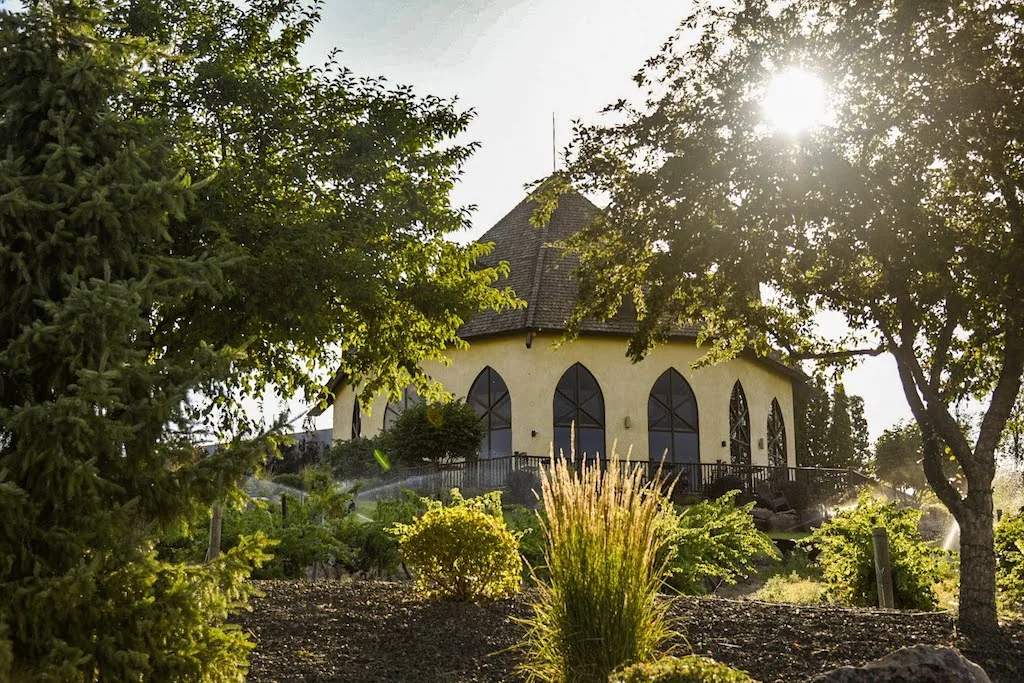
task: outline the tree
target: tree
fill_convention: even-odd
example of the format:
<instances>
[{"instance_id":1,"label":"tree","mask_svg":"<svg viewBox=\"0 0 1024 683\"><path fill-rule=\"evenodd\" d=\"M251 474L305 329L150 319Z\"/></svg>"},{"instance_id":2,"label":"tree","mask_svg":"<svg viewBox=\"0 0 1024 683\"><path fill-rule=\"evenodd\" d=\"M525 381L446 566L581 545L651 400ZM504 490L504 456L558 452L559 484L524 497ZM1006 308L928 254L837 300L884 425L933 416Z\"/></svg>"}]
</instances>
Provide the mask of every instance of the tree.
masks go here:
<instances>
[{"instance_id":1,"label":"tree","mask_svg":"<svg viewBox=\"0 0 1024 683\"><path fill-rule=\"evenodd\" d=\"M249 539L205 567L173 563L154 554L154 544L166 531L239 494L236 482L267 456L262 444L240 438L254 429L238 409L239 391L275 384L284 394L316 395L335 358L352 377L367 376L367 389L427 383L418 362L441 356L464 317L482 308L512 305L511 295L489 287L501 271L473 267L485 247L450 244L444 236L465 226L468 214L451 206L447 195L472 147L449 144L470 119L449 101L418 97L406 88L386 89L382 81L356 79L341 67L300 68L296 54L318 17L294 2L252 2L242 9L229 2L45 0L0 16L0 260L0 680L231 680L244 675L247 637L222 622L249 594L243 580L252 563L265 559L260 539ZM225 450L201 458L194 444L211 430L234 436Z\"/></svg>"},{"instance_id":2,"label":"tree","mask_svg":"<svg viewBox=\"0 0 1024 683\"><path fill-rule=\"evenodd\" d=\"M242 632L223 623L228 611L243 605L250 591L244 582L251 564L265 559L259 538L249 539L205 567L163 561L154 550L154 541L175 523L210 507L263 454L251 443L200 459L190 431L198 406L189 400L189 392L210 387L231 367L231 350L198 346L170 349L153 344L152 332L163 312L200 290L217 290L224 261L218 254L196 259L175 254L167 237L169 220L192 200L188 177L171 163L167 140L146 121L126 119L110 109L109 101L144 75L136 65L162 57L145 41L99 40L94 31L101 14L92 6L37 3L24 14L0 13L0 91L4 92L5 112L0 122L0 268L4 294L0 306L0 620L0 651L10 655L0 662L0 679L44 681L141 680L227 680L243 678L248 641Z\"/></svg>"},{"instance_id":3,"label":"tree","mask_svg":"<svg viewBox=\"0 0 1024 683\"><path fill-rule=\"evenodd\" d=\"M113 3L107 34L140 36L168 47L172 55L118 103L126 115L152 119L165 126L174 143L175 161L195 178L215 178L197 191L197 199L168 229L180 254L200 255L212 246L237 258L224 267L226 292L193 294L155 333L167 345L207 342L241 349L231 384L251 396L273 385L287 397L299 392L318 400L332 371L344 374L369 397L386 388L395 397L411 380L424 395L437 397L420 367L422 360L443 358L445 348L465 345L455 334L466 318L482 310L513 305L512 293L491 286L505 268L476 268L476 259L491 248L480 244L459 245L446 238L470 226L469 210L453 207L448 196L476 144L456 145L451 140L465 131L473 113L457 111L454 101L416 95L409 87L391 86L382 78L360 78L339 64L337 52L322 66L301 66L298 52L319 21L318 5L306 6L299 0L256 0L242 4L226 0L140 0Z\"/></svg>"},{"instance_id":4,"label":"tree","mask_svg":"<svg viewBox=\"0 0 1024 683\"><path fill-rule=\"evenodd\" d=\"M418 402L404 410L392 426L387 435L387 446L393 461L409 464L421 463L425 460L438 463L468 460L474 460L478 457L482 441L486 433L486 427L474 409L462 400L440 403Z\"/></svg>"},{"instance_id":5,"label":"tree","mask_svg":"<svg viewBox=\"0 0 1024 683\"><path fill-rule=\"evenodd\" d=\"M927 487L927 482L921 462L923 458L920 429L914 424L900 423L895 427L885 430L876 442L874 460L876 477L903 490L909 488L920 491Z\"/></svg>"},{"instance_id":6,"label":"tree","mask_svg":"<svg viewBox=\"0 0 1024 683\"><path fill-rule=\"evenodd\" d=\"M825 380L820 373L812 373L807 383L798 384L794 389L794 398L796 461L799 466L809 467L824 466L830 459L829 455L828 430L830 421L831 407L830 397Z\"/></svg>"},{"instance_id":7,"label":"tree","mask_svg":"<svg viewBox=\"0 0 1024 683\"><path fill-rule=\"evenodd\" d=\"M635 78L646 96L638 107L621 100L607 109L617 119L605 125L577 127L568 168L538 191L550 201L569 186L610 197L606 210L569 245L580 254L580 299L574 326L587 315L608 316L630 295L641 320L629 352L638 359L678 322L701 321L710 363L749 347L762 354L777 346L797 356L847 363L865 354L893 356L909 406L922 433L924 468L930 486L960 524L962 540L959 620L968 631L996 626L992 491L996 448L1020 388L1024 359L1024 154L1019 135L1024 119L1024 27L1019 3L798 0L777 4L751 0L702 5ZM767 124L760 104L774 75L799 67L819 75L832 99L823 125L796 135ZM986 408L975 439L957 422L953 407L967 397L983 401ZM812 316L822 309L842 315L851 332L837 342L817 335ZM941 463L949 452L968 480L965 495L946 479Z\"/></svg>"},{"instance_id":8,"label":"tree","mask_svg":"<svg viewBox=\"0 0 1024 683\"><path fill-rule=\"evenodd\" d=\"M870 456L868 445L867 427L863 412L863 399L858 396L847 396L841 383L836 383L832 388L832 396L829 395L826 380L818 373L814 373L807 385L797 389L796 413L797 425L796 439L797 462L802 466L866 470Z\"/></svg>"}]
</instances>

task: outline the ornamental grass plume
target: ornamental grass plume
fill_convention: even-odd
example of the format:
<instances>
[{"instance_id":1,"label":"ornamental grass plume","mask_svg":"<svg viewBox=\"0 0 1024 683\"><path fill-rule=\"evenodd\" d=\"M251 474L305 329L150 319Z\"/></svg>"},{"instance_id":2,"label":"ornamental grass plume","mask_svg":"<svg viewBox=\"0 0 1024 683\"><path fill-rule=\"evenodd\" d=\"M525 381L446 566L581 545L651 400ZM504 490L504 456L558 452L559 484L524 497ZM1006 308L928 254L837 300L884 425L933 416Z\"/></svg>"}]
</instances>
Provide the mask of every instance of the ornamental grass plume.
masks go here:
<instances>
[{"instance_id":1,"label":"ornamental grass plume","mask_svg":"<svg viewBox=\"0 0 1024 683\"><path fill-rule=\"evenodd\" d=\"M659 532L662 475L645 482L643 467L620 460L614 448L606 467L592 461L553 458L542 479L542 498L547 517L540 520L546 541L545 558L549 579L535 578L540 596L532 606L535 615L523 621L528 630L521 646L525 654L521 670L530 681L561 682L606 682L610 674L621 666L653 659L671 634L667 612L670 601L657 598L668 573L665 558L658 559L666 540Z\"/></svg>"}]
</instances>

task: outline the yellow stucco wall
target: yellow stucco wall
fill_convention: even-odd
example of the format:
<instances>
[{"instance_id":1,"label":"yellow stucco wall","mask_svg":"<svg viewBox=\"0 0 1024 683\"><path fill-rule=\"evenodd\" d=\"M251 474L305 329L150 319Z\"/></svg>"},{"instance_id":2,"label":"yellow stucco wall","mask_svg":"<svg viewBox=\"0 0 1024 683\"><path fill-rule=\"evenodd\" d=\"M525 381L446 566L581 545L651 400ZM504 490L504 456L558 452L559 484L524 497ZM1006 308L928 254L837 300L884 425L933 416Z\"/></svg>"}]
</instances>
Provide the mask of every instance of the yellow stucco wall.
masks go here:
<instances>
[{"instance_id":1,"label":"yellow stucco wall","mask_svg":"<svg viewBox=\"0 0 1024 683\"><path fill-rule=\"evenodd\" d=\"M423 369L459 399L465 397L478 374L489 364L506 382L511 397L513 450L534 455L547 455L553 438L552 404L555 388L563 373L578 361L588 368L599 382L605 402L606 440L608 449L617 440L619 453L624 455L631 445L634 459L647 459L647 398L656 379L672 366L691 384L698 404L700 452L701 463L729 462L729 403L733 384L738 380L742 383L751 416L751 463L767 465L767 421L773 398L778 400L784 414L788 464L795 466L794 424L792 380L762 364L742 358L698 370L689 367L702 353L691 341L674 341L653 349L643 361L634 365L626 356L626 340L612 337L586 337L552 350L553 335L537 335L528 350L524 334L472 341L468 350L450 350L451 366L432 363ZM350 437L355 392L349 387L340 388L334 406L333 436L336 441ZM378 395L372 406L371 413L362 415L362 436L377 434L382 428L387 398Z\"/></svg>"}]
</instances>

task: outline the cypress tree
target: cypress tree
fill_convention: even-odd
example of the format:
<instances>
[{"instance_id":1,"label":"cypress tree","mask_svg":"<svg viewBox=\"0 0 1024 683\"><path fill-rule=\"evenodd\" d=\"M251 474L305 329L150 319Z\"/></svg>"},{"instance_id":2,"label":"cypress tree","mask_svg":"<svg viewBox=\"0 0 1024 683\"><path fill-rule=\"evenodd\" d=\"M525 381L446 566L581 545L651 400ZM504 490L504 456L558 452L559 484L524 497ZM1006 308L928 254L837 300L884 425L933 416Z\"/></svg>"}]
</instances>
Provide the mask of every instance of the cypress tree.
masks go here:
<instances>
[{"instance_id":1,"label":"cypress tree","mask_svg":"<svg viewBox=\"0 0 1024 683\"><path fill-rule=\"evenodd\" d=\"M245 603L247 567L262 558L262 541L253 538L205 567L169 563L156 556L153 545L161 533L223 498L262 455L254 445L241 445L201 459L192 432L210 410L197 396L212 395L233 357L230 349L214 349L204 344L173 348L154 343L153 328L173 315L178 302L200 290L213 297L222 285L220 257L180 257L169 240L168 225L190 202L190 178L169 164L169 147L148 121L118 115L110 104L153 71L161 55L143 40L101 38L96 30L103 16L94 2L36 2L22 12L0 12L0 308L0 681L241 680L248 643L240 631L222 623L229 610Z\"/></svg>"}]
</instances>

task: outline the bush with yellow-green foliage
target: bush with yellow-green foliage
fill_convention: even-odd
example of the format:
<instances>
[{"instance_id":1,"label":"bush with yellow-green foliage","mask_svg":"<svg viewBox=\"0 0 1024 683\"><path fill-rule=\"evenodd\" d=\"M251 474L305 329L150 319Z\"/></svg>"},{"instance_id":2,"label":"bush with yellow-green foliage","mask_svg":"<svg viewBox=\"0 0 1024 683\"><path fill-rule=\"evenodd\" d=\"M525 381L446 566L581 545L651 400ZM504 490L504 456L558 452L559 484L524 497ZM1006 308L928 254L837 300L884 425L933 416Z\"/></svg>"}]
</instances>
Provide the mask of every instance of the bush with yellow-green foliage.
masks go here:
<instances>
[{"instance_id":1,"label":"bush with yellow-green foliage","mask_svg":"<svg viewBox=\"0 0 1024 683\"><path fill-rule=\"evenodd\" d=\"M609 679L609 683L758 683L745 672L733 668L709 658L696 655L682 657L666 657L656 661L635 664L612 675Z\"/></svg>"},{"instance_id":2,"label":"bush with yellow-green foliage","mask_svg":"<svg viewBox=\"0 0 1024 683\"><path fill-rule=\"evenodd\" d=\"M427 597L458 601L475 601L499 599L511 596L519 590L522 580L518 538L507 528L501 513L501 493L496 491L477 498L466 499L454 488L449 506L437 501L430 501L423 515L410 524L396 524L390 529L398 537L400 552L414 574L416 590Z\"/></svg>"},{"instance_id":3,"label":"bush with yellow-green foliage","mask_svg":"<svg viewBox=\"0 0 1024 683\"><path fill-rule=\"evenodd\" d=\"M661 481L645 482L642 469L620 461L614 455L606 469L593 462L572 463L560 457L544 473L541 490L546 515L540 520L546 541L545 561L547 577L537 579L538 595L532 618L525 620L524 659L521 670L529 681L589 683L607 683L609 674L626 664L653 659L671 634L667 612L669 601L657 599L667 576L666 560L658 558L668 540L661 532Z\"/></svg>"},{"instance_id":4,"label":"bush with yellow-green foliage","mask_svg":"<svg viewBox=\"0 0 1024 683\"><path fill-rule=\"evenodd\" d=\"M943 553L924 541L918 529L921 510L877 500L868 493L862 493L855 508L839 512L832 520L822 526L802 543L819 548L818 561L826 584L828 597L833 601L856 606L878 606L878 596L871 531L877 526L887 530L895 602L898 609L936 609L936 595L932 586L940 579L939 558Z\"/></svg>"},{"instance_id":5,"label":"bush with yellow-green foliage","mask_svg":"<svg viewBox=\"0 0 1024 683\"><path fill-rule=\"evenodd\" d=\"M733 584L750 574L759 558L780 559L779 553L771 539L755 527L751 513L754 502L737 507L734 500L739 491L731 491L716 500L704 501L690 506L679 508L666 504L662 517L661 528L667 539L663 555L668 560L669 576L667 583L669 587L680 593L691 595L707 593L721 583Z\"/></svg>"},{"instance_id":6,"label":"bush with yellow-green foliage","mask_svg":"<svg viewBox=\"0 0 1024 683\"><path fill-rule=\"evenodd\" d=\"M1014 612L1024 612L1024 513L1006 516L995 528L995 545L997 580L1000 602L1004 609Z\"/></svg>"}]
</instances>

